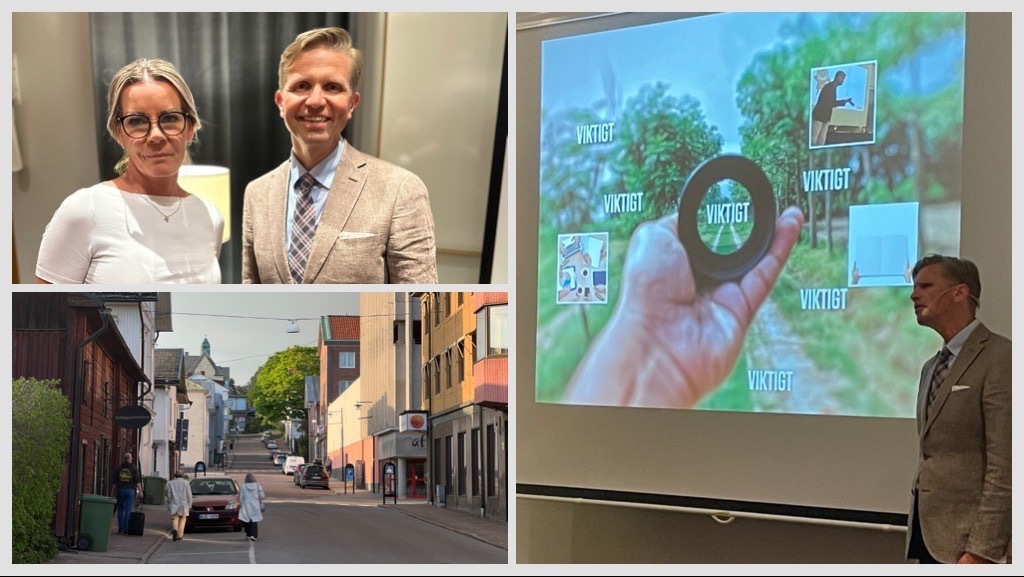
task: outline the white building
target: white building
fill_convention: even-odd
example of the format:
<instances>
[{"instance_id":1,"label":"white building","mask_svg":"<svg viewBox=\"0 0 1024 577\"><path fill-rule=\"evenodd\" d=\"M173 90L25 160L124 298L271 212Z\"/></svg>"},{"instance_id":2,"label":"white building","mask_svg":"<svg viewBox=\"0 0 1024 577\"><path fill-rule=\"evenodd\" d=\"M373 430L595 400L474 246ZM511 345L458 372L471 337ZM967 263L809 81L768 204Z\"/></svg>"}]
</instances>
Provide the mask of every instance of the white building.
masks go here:
<instances>
[{"instance_id":1,"label":"white building","mask_svg":"<svg viewBox=\"0 0 1024 577\"><path fill-rule=\"evenodd\" d=\"M155 349L155 367L154 387L152 397L154 415L152 425L152 444L154 456L154 475L168 479L172 477L178 461L179 440L177 436L177 426L181 416L180 405L188 405L188 397L185 389L184 368L184 349Z\"/></svg>"},{"instance_id":2,"label":"white building","mask_svg":"<svg viewBox=\"0 0 1024 577\"><path fill-rule=\"evenodd\" d=\"M166 410L159 416L154 408L167 405L156 400L157 396L165 395L165 391L157 392L154 385L155 365L155 344L158 331L171 330L170 319L170 293L111 292L95 294L112 312L112 316L127 347L147 378L147 382L140 382L138 392L141 402L151 413L153 420L140 431L140 445L135 451L138 465L143 476L155 475L167 478L168 472L156 449L158 438L163 438L165 445L163 456L166 457L166 447L167 437L161 429L169 416ZM117 407L139 403L140 399L121 399ZM157 315L158 309L165 314Z\"/></svg>"},{"instance_id":3,"label":"white building","mask_svg":"<svg viewBox=\"0 0 1024 577\"><path fill-rule=\"evenodd\" d=\"M211 396L207 404L208 423L207 428L209 440L205 462L212 467L218 458L216 454L227 452L226 445L230 416L229 390L226 386L222 385L211 379L200 375L192 375L187 379L209 392Z\"/></svg>"},{"instance_id":4,"label":"white building","mask_svg":"<svg viewBox=\"0 0 1024 577\"><path fill-rule=\"evenodd\" d=\"M179 464L187 472L192 472L196 463L200 461L207 462L209 451L209 408L213 395L205 389L197 384L187 380L186 382L188 403L182 412L183 426L183 431L187 431L179 441L181 448L179 455Z\"/></svg>"}]
</instances>

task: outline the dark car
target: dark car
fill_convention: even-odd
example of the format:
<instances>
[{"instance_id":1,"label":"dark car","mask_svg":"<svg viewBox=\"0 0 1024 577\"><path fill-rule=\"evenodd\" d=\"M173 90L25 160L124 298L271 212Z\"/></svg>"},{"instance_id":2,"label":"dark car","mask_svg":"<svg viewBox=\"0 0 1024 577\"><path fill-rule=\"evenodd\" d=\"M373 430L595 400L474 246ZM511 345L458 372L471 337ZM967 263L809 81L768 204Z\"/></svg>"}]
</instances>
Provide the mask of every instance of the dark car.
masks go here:
<instances>
[{"instance_id":1,"label":"dark car","mask_svg":"<svg viewBox=\"0 0 1024 577\"><path fill-rule=\"evenodd\" d=\"M241 528L238 516L238 510L240 505L239 488L235 481L227 476L204 476L192 480L190 484L193 497L192 507L186 520L186 530L190 531L199 528L229 528L238 532Z\"/></svg>"},{"instance_id":2,"label":"dark car","mask_svg":"<svg viewBox=\"0 0 1024 577\"><path fill-rule=\"evenodd\" d=\"M323 465L318 465L314 464L305 466L302 470L301 474L296 474L299 478L299 486L303 489L310 486L317 487L321 487L325 489L329 489L329 478L326 469Z\"/></svg>"},{"instance_id":3,"label":"dark car","mask_svg":"<svg viewBox=\"0 0 1024 577\"><path fill-rule=\"evenodd\" d=\"M312 465L307 463L303 463L297 467L293 476L293 482L297 487L301 478L301 473L303 469Z\"/></svg>"}]
</instances>

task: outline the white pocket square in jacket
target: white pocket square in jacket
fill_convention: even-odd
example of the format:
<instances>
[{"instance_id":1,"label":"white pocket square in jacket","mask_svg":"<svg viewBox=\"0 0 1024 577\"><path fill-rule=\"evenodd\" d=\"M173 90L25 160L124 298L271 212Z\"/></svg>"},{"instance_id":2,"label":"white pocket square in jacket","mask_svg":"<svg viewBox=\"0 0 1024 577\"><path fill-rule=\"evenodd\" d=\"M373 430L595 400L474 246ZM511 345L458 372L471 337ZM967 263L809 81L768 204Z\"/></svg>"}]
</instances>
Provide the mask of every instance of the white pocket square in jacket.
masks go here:
<instances>
[{"instance_id":1,"label":"white pocket square in jacket","mask_svg":"<svg viewBox=\"0 0 1024 577\"><path fill-rule=\"evenodd\" d=\"M953 392L964 390L969 389L972 387L965 385L953 385L951 389L952 393Z\"/></svg>"},{"instance_id":2,"label":"white pocket square in jacket","mask_svg":"<svg viewBox=\"0 0 1024 577\"><path fill-rule=\"evenodd\" d=\"M349 239L366 238L373 237L377 235L375 233L365 232L354 232L344 231L339 234L338 239L341 240Z\"/></svg>"}]
</instances>

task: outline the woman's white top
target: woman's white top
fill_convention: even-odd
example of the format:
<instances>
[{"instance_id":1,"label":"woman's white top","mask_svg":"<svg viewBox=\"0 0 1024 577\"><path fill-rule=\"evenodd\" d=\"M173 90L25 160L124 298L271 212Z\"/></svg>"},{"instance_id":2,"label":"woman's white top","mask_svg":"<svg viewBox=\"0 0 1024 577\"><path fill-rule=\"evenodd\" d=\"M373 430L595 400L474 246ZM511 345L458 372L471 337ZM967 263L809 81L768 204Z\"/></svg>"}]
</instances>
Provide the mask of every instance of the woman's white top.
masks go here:
<instances>
[{"instance_id":1,"label":"woman's white top","mask_svg":"<svg viewBox=\"0 0 1024 577\"><path fill-rule=\"evenodd\" d=\"M168 197L125 192L104 182L75 192L64 200L47 226L42 239L36 269L36 276L51 283L122 284L189 283L219 284L221 280L219 261L224 219L214 204L190 194L185 197Z\"/></svg>"}]
</instances>

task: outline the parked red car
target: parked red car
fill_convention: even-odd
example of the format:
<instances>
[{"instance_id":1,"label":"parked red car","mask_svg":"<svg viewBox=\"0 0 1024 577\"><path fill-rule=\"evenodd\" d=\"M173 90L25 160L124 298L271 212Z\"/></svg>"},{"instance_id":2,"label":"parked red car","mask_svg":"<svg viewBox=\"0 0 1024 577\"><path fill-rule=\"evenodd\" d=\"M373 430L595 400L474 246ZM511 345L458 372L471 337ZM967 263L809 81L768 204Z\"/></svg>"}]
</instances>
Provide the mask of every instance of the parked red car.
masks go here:
<instances>
[{"instance_id":1,"label":"parked red car","mask_svg":"<svg viewBox=\"0 0 1024 577\"><path fill-rule=\"evenodd\" d=\"M193 504L186 521L186 532L199 528L229 528L238 532L241 528L238 516L238 510L240 505L239 488L233 479L227 476L204 476L193 479L190 483L193 497Z\"/></svg>"}]
</instances>

